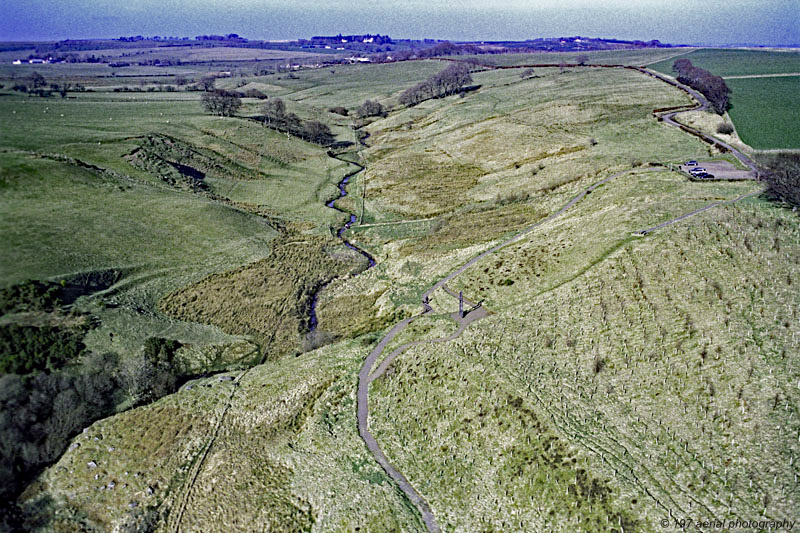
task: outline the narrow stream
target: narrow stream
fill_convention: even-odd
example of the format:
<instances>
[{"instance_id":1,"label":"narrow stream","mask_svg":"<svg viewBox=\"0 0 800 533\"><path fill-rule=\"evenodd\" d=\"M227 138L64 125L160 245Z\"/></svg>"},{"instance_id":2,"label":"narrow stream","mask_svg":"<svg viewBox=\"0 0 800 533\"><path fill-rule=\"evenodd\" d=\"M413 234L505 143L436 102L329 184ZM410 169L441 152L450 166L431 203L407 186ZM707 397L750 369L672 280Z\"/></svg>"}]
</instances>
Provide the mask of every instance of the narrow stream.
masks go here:
<instances>
[{"instance_id":1,"label":"narrow stream","mask_svg":"<svg viewBox=\"0 0 800 533\"><path fill-rule=\"evenodd\" d=\"M326 207L330 208L342 213L349 215L349 219L342 227L337 230L336 234L346 247L360 254L366 258L368 262L368 269L373 267L376 263L375 259L367 252L349 242L343 235L357 220L357 216L335 206L335 202L340 199L348 195L346 188L350 180L350 178L363 171L365 167L357 163L345 160L329 151L328 156L355 165L359 167L353 171L346 174L338 184L339 195L335 198L325 203ZM311 305L309 313L309 333L313 333L316 329L318 324L317 312L318 299L322 290L336 278L330 280L319 285L314 292L311 301Z\"/></svg>"}]
</instances>

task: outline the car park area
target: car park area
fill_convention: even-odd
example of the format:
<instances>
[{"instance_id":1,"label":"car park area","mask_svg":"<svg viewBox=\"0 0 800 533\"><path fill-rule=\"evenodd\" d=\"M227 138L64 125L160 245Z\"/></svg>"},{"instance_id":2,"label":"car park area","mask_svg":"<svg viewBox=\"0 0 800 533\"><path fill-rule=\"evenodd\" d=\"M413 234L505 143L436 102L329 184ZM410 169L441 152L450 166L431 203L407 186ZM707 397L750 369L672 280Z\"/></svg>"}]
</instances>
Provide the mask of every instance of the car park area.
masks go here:
<instances>
[{"instance_id":1,"label":"car park area","mask_svg":"<svg viewBox=\"0 0 800 533\"><path fill-rule=\"evenodd\" d=\"M704 180L737 180L756 179L753 171L736 168L733 164L727 161L695 161L693 160L679 166L679 170L688 175L691 179Z\"/></svg>"}]
</instances>

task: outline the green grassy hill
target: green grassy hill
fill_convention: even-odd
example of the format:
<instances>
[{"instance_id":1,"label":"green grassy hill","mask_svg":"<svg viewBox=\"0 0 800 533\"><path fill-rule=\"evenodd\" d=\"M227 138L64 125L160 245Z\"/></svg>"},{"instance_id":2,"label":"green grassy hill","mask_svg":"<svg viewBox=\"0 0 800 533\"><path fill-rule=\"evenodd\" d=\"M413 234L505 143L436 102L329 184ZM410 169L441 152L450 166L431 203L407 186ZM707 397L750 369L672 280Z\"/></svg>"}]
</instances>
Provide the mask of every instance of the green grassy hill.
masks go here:
<instances>
[{"instance_id":1,"label":"green grassy hill","mask_svg":"<svg viewBox=\"0 0 800 533\"><path fill-rule=\"evenodd\" d=\"M369 390L370 428L389 459L426 499L443 531L660 531L664 517L792 519L798 507L798 337L800 226L796 213L759 195L757 182L696 182L668 169L669 163L731 159L686 133L655 120L652 109L689 104L686 94L639 72L624 69L540 68L523 80L518 69L473 71L477 90L402 108L398 93L447 66L434 61L341 67L246 77L243 81L285 101L288 111L330 124L341 141L367 140L345 148L367 168L350 180L348 197L336 202L361 220L342 235L374 257L378 265L362 272L365 260L334 237L346 215L323 207L350 166L320 148L251 122L262 102L247 100L236 118L203 115L196 93L86 93L61 101L9 95L0 99L3 121L16 125L2 136L3 232L14 237L4 248L3 284L114 267L123 273L115 286L79 301L101 321L87 338L87 346L134 356L150 336L177 338L199 368L227 371L190 380L172 395L93 423L18 499L29 528L44 530L128 530L425 531L418 509L376 463L357 431L356 386L361 363L394 323L419 312L422 293L472 258L537 222L545 223L467 269L448 284L490 312L450 342L417 345L402 353ZM453 333L457 301L440 289L432 294L432 311L393 339L387 348ZM354 109L369 97L390 107L388 117L358 121L327 111L335 105ZM245 341L259 345L259 365L241 359L221 365L214 354ZM748 199L716 207L642 237L633 234L697 209L752 193ZM323 283L317 306L319 337L306 340L309 296ZM202 191L169 169L179 162L204 172ZM604 61L637 62L664 57L651 52L597 55ZM546 220L591 186L608 179L556 218Z\"/></svg>"}]
</instances>

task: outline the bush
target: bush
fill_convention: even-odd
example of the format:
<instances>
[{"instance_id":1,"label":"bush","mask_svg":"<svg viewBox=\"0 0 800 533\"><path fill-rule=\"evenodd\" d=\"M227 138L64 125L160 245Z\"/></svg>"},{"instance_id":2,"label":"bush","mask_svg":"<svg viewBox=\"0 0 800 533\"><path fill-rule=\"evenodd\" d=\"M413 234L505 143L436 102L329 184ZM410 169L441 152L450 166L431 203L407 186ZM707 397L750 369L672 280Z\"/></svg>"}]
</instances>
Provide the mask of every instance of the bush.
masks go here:
<instances>
[{"instance_id":1,"label":"bush","mask_svg":"<svg viewBox=\"0 0 800 533\"><path fill-rule=\"evenodd\" d=\"M383 117L387 114L383 106L380 102L367 99L358 109L358 114L362 117L366 117L379 116Z\"/></svg>"},{"instance_id":2,"label":"bush","mask_svg":"<svg viewBox=\"0 0 800 533\"><path fill-rule=\"evenodd\" d=\"M246 91L243 94L244 97L260 99L267 99L268 97L267 95L257 89L251 88Z\"/></svg>"},{"instance_id":3,"label":"bush","mask_svg":"<svg viewBox=\"0 0 800 533\"><path fill-rule=\"evenodd\" d=\"M718 132L716 133L724 134L728 135L733 133L734 132L734 128L732 124L727 122L724 122L718 126L716 131Z\"/></svg>"},{"instance_id":4,"label":"bush","mask_svg":"<svg viewBox=\"0 0 800 533\"><path fill-rule=\"evenodd\" d=\"M337 106L329 108L329 112L341 115L342 116L348 116L349 112L347 108L340 106Z\"/></svg>"},{"instance_id":5,"label":"bush","mask_svg":"<svg viewBox=\"0 0 800 533\"><path fill-rule=\"evenodd\" d=\"M57 283L28 280L19 284L0 289L0 313L4 314L16 312L37 311L52 311L62 305L62 285Z\"/></svg>"},{"instance_id":6,"label":"bush","mask_svg":"<svg viewBox=\"0 0 800 533\"><path fill-rule=\"evenodd\" d=\"M800 206L800 154L785 152L784 153L766 154L758 157L758 161L762 169L764 181L768 184L770 193L781 200L796 205Z\"/></svg>"},{"instance_id":7,"label":"bush","mask_svg":"<svg viewBox=\"0 0 800 533\"><path fill-rule=\"evenodd\" d=\"M86 347L82 341L86 331L80 328L38 327L9 324L0 326L0 373L27 374L37 371L53 372L63 367L83 354Z\"/></svg>"}]
</instances>

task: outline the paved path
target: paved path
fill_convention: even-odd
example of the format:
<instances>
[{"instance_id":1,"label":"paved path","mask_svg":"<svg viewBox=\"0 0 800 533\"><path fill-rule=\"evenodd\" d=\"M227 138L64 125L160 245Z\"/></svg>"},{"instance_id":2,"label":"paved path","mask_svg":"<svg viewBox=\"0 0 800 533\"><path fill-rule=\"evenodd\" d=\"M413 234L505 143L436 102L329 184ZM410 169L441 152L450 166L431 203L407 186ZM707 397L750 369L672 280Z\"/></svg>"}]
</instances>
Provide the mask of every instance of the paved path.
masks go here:
<instances>
[{"instance_id":1,"label":"paved path","mask_svg":"<svg viewBox=\"0 0 800 533\"><path fill-rule=\"evenodd\" d=\"M634 232L634 235L640 236L644 236L652 232L674 224L680 221L708 210L722 205L731 204L747 198L761 194L767 190L765 189L760 190L745 194L733 199L725 201L721 201L713 203L691 212L685 214L647 229Z\"/></svg>"},{"instance_id":2,"label":"paved path","mask_svg":"<svg viewBox=\"0 0 800 533\"><path fill-rule=\"evenodd\" d=\"M378 361L387 345L414 320L434 311L429 304L431 293L440 288L445 289L445 284L487 256L494 253L504 247L520 240L533 230L553 220L571 208L587 195L602 185L622 175L639 170L651 170L662 171L667 169L650 167L619 172L600 181L584 190L556 212L544 219L525 228L514 236L507 239L469 260L453 272L440 280L424 293L422 297L423 313L405 319L394 326L368 355L358 375L357 408L358 430L368 449L387 474L398 486L418 509L429 532L440 532L439 527L427 501L418 492L401 472L394 468L369 430L369 405L368 396L370 383L383 375L397 356L412 346L429 343L439 343L454 340L473 322L490 314L487 310L481 307L460 318L456 312L453 317L459 325L456 331L447 337L414 341L400 346L379 362L375 372L370 371ZM447 292L453 296L454 292L447 288Z\"/></svg>"},{"instance_id":3,"label":"paved path","mask_svg":"<svg viewBox=\"0 0 800 533\"><path fill-rule=\"evenodd\" d=\"M394 468L369 430L369 385L384 374L396 357L412 346L450 341L460 336L470 323L487 315L488 311L481 307L461 318L456 312L452 315L459 327L450 335L442 338L417 340L399 346L381 360L373 373L372 369L381 357L386 346L414 320L433 311L429 303L431 295L440 288L452 296L458 297L446 284L486 257L522 239L535 229L557 218L599 187L618 177L631 172L647 170L664 171L664 168L645 167L620 172L606 178L584 190L557 211L544 219L525 228L513 236L501 242L467 261L451 273L438 281L422 295L423 313L405 319L395 325L369 354L358 374L357 403L358 430L367 447L379 464L418 509L429 532L440 532L439 527L428 503L401 472ZM732 146L697 130L676 122L673 117L682 112L709 109L710 104L704 96L697 91L648 69L637 67L613 66L609 68L630 68L674 86L687 93L699 103L696 107L688 110L667 112L660 115L664 122L699 137L709 143L731 153L752 171L757 172L757 168L751 159ZM728 201L717 202L635 234L644 235L722 204L732 203L763 192L756 191Z\"/></svg>"}]
</instances>

